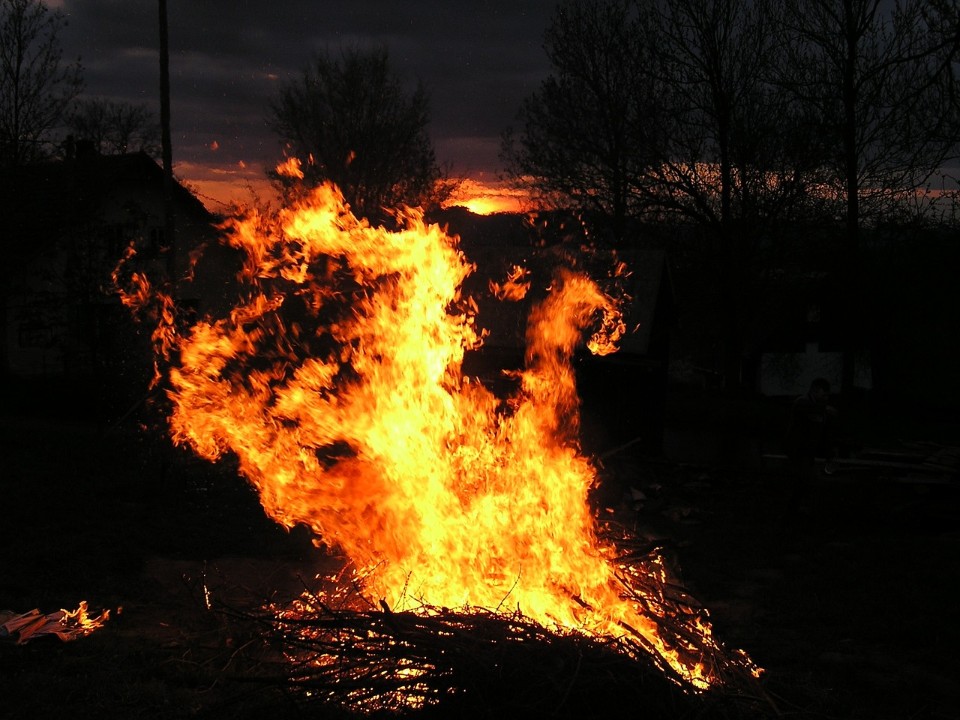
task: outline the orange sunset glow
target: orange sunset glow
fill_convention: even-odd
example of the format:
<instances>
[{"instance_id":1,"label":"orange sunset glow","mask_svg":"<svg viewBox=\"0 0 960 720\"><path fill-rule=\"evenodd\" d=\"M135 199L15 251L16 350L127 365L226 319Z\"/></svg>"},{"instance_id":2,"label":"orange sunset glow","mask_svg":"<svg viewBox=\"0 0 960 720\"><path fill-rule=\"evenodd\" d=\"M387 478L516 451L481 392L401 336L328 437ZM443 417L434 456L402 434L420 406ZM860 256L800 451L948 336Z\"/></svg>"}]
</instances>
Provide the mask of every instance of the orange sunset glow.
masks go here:
<instances>
[{"instance_id":1,"label":"orange sunset glow","mask_svg":"<svg viewBox=\"0 0 960 720\"><path fill-rule=\"evenodd\" d=\"M267 168L259 163L240 161L231 165L178 162L175 167L177 178L194 191L210 212L225 214L235 208L255 205L265 201L274 201L278 199L272 183L267 176ZM477 215L488 215L498 213L520 213L530 211L533 201L528 193L511 187L503 181L487 178L485 173L476 178L463 178L449 200L445 203L445 207L464 207ZM210 149L216 152L217 146L215 141Z\"/></svg>"},{"instance_id":2,"label":"orange sunset glow","mask_svg":"<svg viewBox=\"0 0 960 720\"><path fill-rule=\"evenodd\" d=\"M532 200L527 192L510 187L502 181L481 179L474 179L466 178L460 185L446 205L451 206L463 206L475 214L486 215L497 213L517 213L531 210Z\"/></svg>"}]
</instances>

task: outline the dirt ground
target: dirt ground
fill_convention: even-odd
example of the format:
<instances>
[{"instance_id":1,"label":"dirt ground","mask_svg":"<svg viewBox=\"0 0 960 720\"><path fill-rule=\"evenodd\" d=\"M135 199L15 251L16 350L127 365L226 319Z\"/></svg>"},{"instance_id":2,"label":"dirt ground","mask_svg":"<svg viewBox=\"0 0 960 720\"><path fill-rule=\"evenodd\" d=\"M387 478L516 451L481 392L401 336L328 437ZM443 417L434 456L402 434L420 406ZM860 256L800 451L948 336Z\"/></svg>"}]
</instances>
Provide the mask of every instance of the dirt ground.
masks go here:
<instances>
[{"instance_id":1,"label":"dirt ground","mask_svg":"<svg viewBox=\"0 0 960 720\"><path fill-rule=\"evenodd\" d=\"M35 415L0 418L2 514L0 525L0 611L57 610L87 600L93 609L113 608L115 615L99 632L67 644L50 638L19 645L0 639L0 718L217 718L300 717L298 707L281 690L243 681L247 638L220 615L207 611L205 591L228 603L295 592L299 582L333 561L314 550L305 532L286 533L264 517L251 490L226 465L214 467L171 449L160 431L128 422L112 425ZM632 456L626 449L605 458L601 476L617 490L604 498L639 534L658 539L682 571L685 584L710 610L716 634L726 645L745 649L765 671L763 686L776 705L770 717L946 720L960 718L960 695L954 675L960 630L956 624L960 494L957 484L928 484L872 473L826 477L812 490L805 510L794 513L785 500L784 469L771 462L743 465ZM642 707L625 708L622 717L645 717Z\"/></svg>"}]
</instances>

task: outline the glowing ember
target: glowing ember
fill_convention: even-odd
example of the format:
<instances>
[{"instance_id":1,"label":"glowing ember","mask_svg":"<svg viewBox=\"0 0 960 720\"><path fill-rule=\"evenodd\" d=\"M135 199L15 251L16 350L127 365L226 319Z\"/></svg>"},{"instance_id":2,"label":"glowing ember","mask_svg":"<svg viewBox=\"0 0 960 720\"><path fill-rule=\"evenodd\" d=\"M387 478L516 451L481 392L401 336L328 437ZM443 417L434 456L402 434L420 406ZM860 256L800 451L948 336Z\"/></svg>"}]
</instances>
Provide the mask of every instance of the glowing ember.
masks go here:
<instances>
[{"instance_id":1,"label":"glowing ember","mask_svg":"<svg viewBox=\"0 0 960 720\"><path fill-rule=\"evenodd\" d=\"M624 329L617 306L588 277L559 271L545 300L533 310L528 324L526 364L516 393L504 402L460 372L465 351L481 344L472 302L458 291L472 269L453 238L410 211L400 232L371 227L348 212L337 189L323 185L301 203L268 220L254 214L229 223L227 242L244 253L244 296L225 318L205 318L177 337L164 302L154 337L160 356L178 359L169 372L172 435L210 461L232 452L272 518L287 526L306 523L323 542L340 548L353 563L367 599L398 611L425 606L519 611L542 624L602 636L634 635L695 689L715 682L695 648L714 648L708 624L693 618L686 629L699 639L688 647L671 646L660 637L655 613L624 591L624 566L617 564L615 547L598 539L587 497L596 469L577 449L578 401L570 358L586 332L591 352L610 353ZM504 292L517 295L526 278L516 270ZM149 294L142 288L125 296L125 302L141 306Z\"/></svg>"}]
</instances>

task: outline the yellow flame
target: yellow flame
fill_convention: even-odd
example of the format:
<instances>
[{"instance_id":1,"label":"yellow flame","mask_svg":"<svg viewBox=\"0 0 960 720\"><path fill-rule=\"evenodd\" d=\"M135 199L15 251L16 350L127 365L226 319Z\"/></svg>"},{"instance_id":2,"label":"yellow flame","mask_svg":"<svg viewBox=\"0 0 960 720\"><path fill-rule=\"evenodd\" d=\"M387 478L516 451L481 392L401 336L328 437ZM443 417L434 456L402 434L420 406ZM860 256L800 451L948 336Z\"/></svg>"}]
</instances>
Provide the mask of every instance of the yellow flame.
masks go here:
<instances>
[{"instance_id":1,"label":"yellow flame","mask_svg":"<svg viewBox=\"0 0 960 720\"><path fill-rule=\"evenodd\" d=\"M303 179L305 177L301 167L301 161L295 157L289 157L283 162L277 165L276 168L278 175L299 179Z\"/></svg>"},{"instance_id":2,"label":"yellow flame","mask_svg":"<svg viewBox=\"0 0 960 720\"><path fill-rule=\"evenodd\" d=\"M337 189L326 184L270 222L253 214L231 221L228 242L246 254L241 275L249 290L227 317L199 320L178 343L178 364L169 372L172 436L212 461L229 451L258 492L265 511L283 525L307 524L324 543L341 548L364 577L367 597L400 609L420 606L518 609L539 622L608 637L634 632L694 687L705 688L712 682L702 663L663 643L655 619L623 595L612 548L599 541L587 497L596 469L578 449L578 400L570 358L588 330L590 350L609 353L625 329L617 305L588 278L570 271L558 271L548 296L531 313L527 335L528 349L517 392L505 401L460 373L465 352L480 344L472 303L460 297L460 286L473 269L453 238L412 210L402 231L390 232L354 218ZM690 629L709 639L710 627L704 624ZM521 283L524 274L516 269L512 282ZM166 335L157 339L166 358Z\"/></svg>"},{"instance_id":3,"label":"yellow flame","mask_svg":"<svg viewBox=\"0 0 960 720\"><path fill-rule=\"evenodd\" d=\"M506 281L502 283L498 283L492 280L489 283L490 292L499 300L505 300L518 301L523 299L529 290L531 285L529 278L530 273L526 268L514 265L508 273Z\"/></svg>"}]
</instances>

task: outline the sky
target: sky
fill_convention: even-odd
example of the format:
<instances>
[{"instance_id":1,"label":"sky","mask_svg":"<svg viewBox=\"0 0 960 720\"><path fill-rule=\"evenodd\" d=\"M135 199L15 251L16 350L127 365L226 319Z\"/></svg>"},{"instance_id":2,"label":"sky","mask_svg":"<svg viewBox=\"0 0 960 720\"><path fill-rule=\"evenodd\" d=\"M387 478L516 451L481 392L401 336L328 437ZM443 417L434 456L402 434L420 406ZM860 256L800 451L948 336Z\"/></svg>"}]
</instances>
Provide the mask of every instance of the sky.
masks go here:
<instances>
[{"instance_id":1,"label":"sky","mask_svg":"<svg viewBox=\"0 0 960 720\"><path fill-rule=\"evenodd\" d=\"M430 95L431 121L429 128L439 163L453 176L470 178L464 189L496 185L500 134L514 122L524 98L536 90L550 72L541 40L556 5L550 0L251 0L168 0L173 157L175 174L198 191L209 206L222 199L241 199L249 187L263 188L264 172L281 159L280 143L267 124L269 102L285 82L299 75L318 51L340 52L341 48L386 46L394 70L411 89L421 80ZM48 0L47 5L63 10L69 23L62 34L65 61L79 57L84 68L85 96L146 104L159 116L158 8L154 0Z\"/></svg>"}]
</instances>

